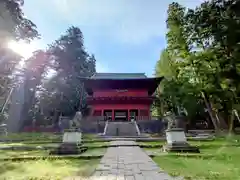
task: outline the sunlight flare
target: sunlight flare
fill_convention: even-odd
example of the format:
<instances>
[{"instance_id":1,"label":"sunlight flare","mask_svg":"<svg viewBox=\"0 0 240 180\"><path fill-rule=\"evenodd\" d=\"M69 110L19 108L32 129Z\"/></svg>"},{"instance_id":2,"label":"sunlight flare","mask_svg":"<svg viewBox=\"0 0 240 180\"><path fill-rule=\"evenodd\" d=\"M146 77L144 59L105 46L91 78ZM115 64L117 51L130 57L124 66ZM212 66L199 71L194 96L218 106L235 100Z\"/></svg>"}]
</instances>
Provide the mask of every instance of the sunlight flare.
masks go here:
<instances>
[{"instance_id":1,"label":"sunlight flare","mask_svg":"<svg viewBox=\"0 0 240 180\"><path fill-rule=\"evenodd\" d=\"M35 51L35 47L31 44L26 43L21 41L17 42L12 40L10 41L9 41L7 45L9 49L10 49L21 56L25 59L26 59L32 56L33 52Z\"/></svg>"}]
</instances>

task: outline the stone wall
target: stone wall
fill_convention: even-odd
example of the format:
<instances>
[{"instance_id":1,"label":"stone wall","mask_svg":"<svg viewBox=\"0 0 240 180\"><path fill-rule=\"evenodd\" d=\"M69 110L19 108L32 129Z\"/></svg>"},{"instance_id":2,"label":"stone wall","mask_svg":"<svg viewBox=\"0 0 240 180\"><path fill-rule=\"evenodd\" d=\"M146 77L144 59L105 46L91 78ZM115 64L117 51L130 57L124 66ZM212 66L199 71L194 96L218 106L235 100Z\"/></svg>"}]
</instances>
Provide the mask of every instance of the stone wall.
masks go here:
<instances>
[{"instance_id":1,"label":"stone wall","mask_svg":"<svg viewBox=\"0 0 240 180\"><path fill-rule=\"evenodd\" d=\"M85 118L81 120L80 125L81 131L84 133L102 133L104 132L105 124L106 122L100 119L99 121L97 118L93 118L91 119L89 118L85 119ZM138 126L141 133L160 133L164 131L166 127L166 125L160 120L140 120L138 121L137 122ZM54 132L59 131L61 130L55 127L31 127L31 128L26 126L24 130L28 132L34 131L45 132ZM62 128L64 129L68 129L68 121L66 118L66 123L64 120L62 123Z\"/></svg>"},{"instance_id":2,"label":"stone wall","mask_svg":"<svg viewBox=\"0 0 240 180\"><path fill-rule=\"evenodd\" d=\"M104 131L105 125L105 121L98 121L92 120L92 121L89 119L84 119L86 120L81 120L81 131L84 133L103 133Z\"/></svg>"},{"instance_id":3,"label":"stone wall","mask_svg":"<svg viewBox=\"0 0 240 180\"><path fill-rule=\"evenodd\" d=\"M137 122L138 126L141 133L160 133L164 131L166 127L166 124L160 120L140 120L138 121ZM100 120L96 120L99 118L92 119L94 118L89 119L83 119L81 122L81 126L82 132L87 133L104 133L105 121Z\"/></svg>"},{"instance_id":4,"label":"stone wall","mask_svg":"<svg viewBox=\"0 0 240 180\"><path fill-rule=\"evenodd\" d=\"M154 133L152 134L156 133L160 133L164 131L166 125L160 120L143 120L141 121L137 121L138 126L141 133L151 133L149 134Z\"/></svg>"}]
</instances>

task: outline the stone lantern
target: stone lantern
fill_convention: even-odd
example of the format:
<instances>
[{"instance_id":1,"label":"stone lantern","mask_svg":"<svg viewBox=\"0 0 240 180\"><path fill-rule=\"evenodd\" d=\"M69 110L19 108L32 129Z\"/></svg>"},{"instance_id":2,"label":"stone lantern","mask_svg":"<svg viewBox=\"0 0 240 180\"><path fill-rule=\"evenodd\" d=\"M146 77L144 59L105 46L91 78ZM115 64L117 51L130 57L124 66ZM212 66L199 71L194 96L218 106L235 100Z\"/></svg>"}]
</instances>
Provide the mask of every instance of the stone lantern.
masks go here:
<instances>
[{"instance_id":1,"label":"stone lantern","mask_svg":"<svg viewBox=\"0 0 240 180\"><path fill-rule=\"evenodd\" d=\"M180 116L176 116L173 114L168 113L166 117L165 118L168 122L168 127L166 131L166 136L167 144L163 146L163 150L165 151L176 152L199 152L199 150L197 147L191 146L188 144L186 136L184 130L184 128L182 127L184 119Z\"/></svg>"},{"instance_id":2,"label":"stone lantern","mask_svg":"<svg viewBox=\"0 0 240 180\"><path fill-rule=\"evenodd\" d=\"M82 134L80 130L80 121L82 117L81 114L81 112L77 112L73 120L70 120L70 129L64 131L62 143L52 154L78 154L88 149L82 147Z\"/></svg>"}]
</instances>

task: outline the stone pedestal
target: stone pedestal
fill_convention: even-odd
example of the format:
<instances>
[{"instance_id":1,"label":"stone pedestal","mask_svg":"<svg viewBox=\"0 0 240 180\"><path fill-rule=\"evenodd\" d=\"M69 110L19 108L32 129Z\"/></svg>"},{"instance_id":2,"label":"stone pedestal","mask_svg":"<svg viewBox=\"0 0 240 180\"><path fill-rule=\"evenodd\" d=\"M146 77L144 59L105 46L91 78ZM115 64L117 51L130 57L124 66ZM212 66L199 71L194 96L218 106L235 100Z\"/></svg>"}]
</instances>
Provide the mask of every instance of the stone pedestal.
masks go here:
<instances>
[{"instance_id":1,"label":"stone pedestal","mask_svg":"<svg viewBox=\"0 0 240 180\"><path fill-rule=\"evenodd\" d=\"M86 151L88 149L86 148L81 146L82 140L82 136L81 132L74 132L68 131L70 132L64 132L62 143L57 149L51 152L51 154L63 155L78 154L79 154Z\"/></svg>"},{"instance_id":2,"label":"stone pedestal","mask_svg":"<svg viewBox=\"0 0 240 180\"><path fill-rule=\"evenodd\" d=\"M184 129L178 128L172 128L174 129L170 129L166 130L166 134L167 144L163 146L163 150L169 152L193 152L198 153L200 152L198 148L199 147L190 146L187 141L187 139L184 132Z\"/></svg>"},{"instance_id":3,"label":"stone pedestal","mask_svg":"<svg viewBox=\"0 0 240 180\"><path fill-rule=\"evenodd\" d=\"M82 140L82 133L80 132L64 132L63 137L63 138L62 142L64 143L68 143L81 144Z\"/></svg>"}]
</instances>

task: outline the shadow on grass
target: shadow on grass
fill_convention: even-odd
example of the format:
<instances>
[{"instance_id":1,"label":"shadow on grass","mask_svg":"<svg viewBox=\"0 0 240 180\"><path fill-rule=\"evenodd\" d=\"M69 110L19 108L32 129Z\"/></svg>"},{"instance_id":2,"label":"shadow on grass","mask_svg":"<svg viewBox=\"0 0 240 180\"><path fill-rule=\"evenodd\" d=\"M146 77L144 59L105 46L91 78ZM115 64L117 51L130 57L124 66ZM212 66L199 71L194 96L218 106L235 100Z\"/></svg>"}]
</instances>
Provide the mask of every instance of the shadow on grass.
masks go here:
<instances>
[{"instance_id":1,"label":"shadow on grass","mask_svg":"<svg viewBox=\"0 0 240 180\"><path fill-rule=\"evenodd\" d=\"M16 170L20 171L23 169L20 169L21 167L17 165L10 162L2 162L4 163L0 163L1 165L0 171L0 175L10 171L12 171Z\"/></svg>"}]
</instances>

